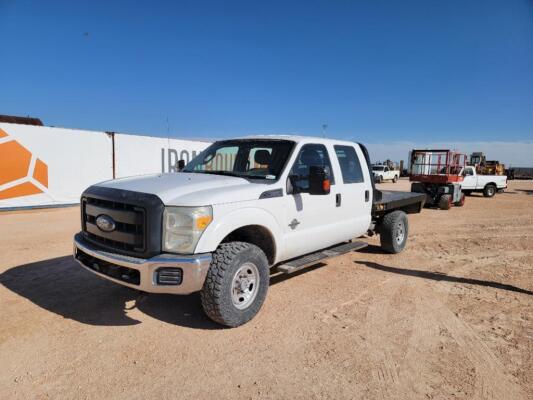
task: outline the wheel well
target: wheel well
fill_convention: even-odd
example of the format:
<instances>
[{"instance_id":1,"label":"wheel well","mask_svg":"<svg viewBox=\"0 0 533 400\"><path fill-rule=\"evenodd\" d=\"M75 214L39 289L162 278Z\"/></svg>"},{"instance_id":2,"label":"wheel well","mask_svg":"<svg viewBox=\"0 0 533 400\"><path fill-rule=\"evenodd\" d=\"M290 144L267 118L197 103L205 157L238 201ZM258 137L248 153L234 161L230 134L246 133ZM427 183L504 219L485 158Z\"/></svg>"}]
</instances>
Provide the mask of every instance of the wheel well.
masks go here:
<instances>
[{"instance_id":1,"label":"wheel well","mask_svg":"<svg viewBox=\"0 0 533 400\"><path fill-rule=\"evenodd\" d=\"M221 243L236 241L240 241L253 244L257 246L265 253L270 265L273 265L275 260L276 250L274 239L270 231L265 227L258 225L249 225L242 227L235 230L226 236Z\"/></svg>"},{"instance_id":2,"label":"wheel well","mask_svg":"<svg viewBox=\"0 0 533 400\"><path fill-rule=\"evenodd\" d=\"M496 183L492 182L490 182L486 184L485 187L490 186L492 186L497 187Z\"/></svg>"}]
</instances>

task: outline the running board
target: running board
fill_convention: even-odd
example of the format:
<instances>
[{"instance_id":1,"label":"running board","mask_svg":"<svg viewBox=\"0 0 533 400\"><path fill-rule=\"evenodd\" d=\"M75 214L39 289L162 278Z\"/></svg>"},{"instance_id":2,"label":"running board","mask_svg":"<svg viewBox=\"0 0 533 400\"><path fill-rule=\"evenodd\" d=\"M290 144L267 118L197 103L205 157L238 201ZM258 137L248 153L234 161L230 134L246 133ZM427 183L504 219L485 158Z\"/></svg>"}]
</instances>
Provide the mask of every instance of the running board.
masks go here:
<instances>
[{"instance_id":1,"label":"running board","mask_svg":"<svg viewBox=\"0 0 533 400\"><path fill-rule=\"evenodd\" d=\"M356 241L354 242L346 243L330 248L303 256L292 260L278 266L277 267L278 272L289 274L296 272L304 268L317 263L320 261L341 255L352 251L359 250L368 246L365 242Z\"/></svg>"}]
</instances>

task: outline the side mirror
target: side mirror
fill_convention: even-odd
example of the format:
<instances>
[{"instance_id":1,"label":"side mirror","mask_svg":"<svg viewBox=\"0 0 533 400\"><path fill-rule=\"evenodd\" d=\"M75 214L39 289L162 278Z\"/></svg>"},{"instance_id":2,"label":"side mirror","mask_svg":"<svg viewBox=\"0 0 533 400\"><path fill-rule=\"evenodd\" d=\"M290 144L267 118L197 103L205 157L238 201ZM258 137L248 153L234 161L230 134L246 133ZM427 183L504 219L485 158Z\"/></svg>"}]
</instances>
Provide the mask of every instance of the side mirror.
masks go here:
<instances>
[{"instance_id":1,"label":"side mirror","mask_svg":"<svg viewBox=\"0 0 533 400\"><path fill-rule=\"evenodd\" d=\"M177 162L177 170L178 172L184 169L185 165L185 161L182 159Z\"/></svg>"},{"instance_id":2,"label":"side mirror","mask_svg":"<svg viewBox=\"0 0 533 400\"><path fill-rule=\"evenodd\" d=\"M309 176L309 195L326 195L330 193L330 181L327 176L326 171L324 167L315 166L311 166Z\"/></svg>"}]
</instances>

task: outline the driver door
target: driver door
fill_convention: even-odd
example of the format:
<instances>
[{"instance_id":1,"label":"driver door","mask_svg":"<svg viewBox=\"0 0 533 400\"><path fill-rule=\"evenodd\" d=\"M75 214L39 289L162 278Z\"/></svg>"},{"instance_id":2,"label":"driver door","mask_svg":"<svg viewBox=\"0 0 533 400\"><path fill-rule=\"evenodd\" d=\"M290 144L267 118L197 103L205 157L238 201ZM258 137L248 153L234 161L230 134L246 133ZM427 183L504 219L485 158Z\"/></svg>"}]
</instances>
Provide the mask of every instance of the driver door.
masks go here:
<instances>
[{"instance_id":1,"label":"driver door","mask_svg":"<svg viewBox=\"0 0 533 400\"><path fill-rule=\"evenodd\" d=\"M339 186L336 182L333 173L330 154L325 146L321 144L306 144L301 147L289 174L294 177L293 184L296 193L286 195L286 214L284 230L285 245L284 258L293 258L333 245L342 241L343 232L338 229L337 225L340 213L336 212L336 196L339 191ZM311 166L324 167L331 182L330 193L325 195L309 195L309 172Z\"/></svg>"},{"instance_id":2,"label":"driver door","mask_svg":"<svg viewBox=\"0 0 533 400\"><path fill-rule=\"evenodd\" d=\"M477 178L474 174L473 168L469 167L465 167L463 171L463 181L461 184L462 189L475 189L476 187L477 182Z\"/></svg>"}]
</instances>

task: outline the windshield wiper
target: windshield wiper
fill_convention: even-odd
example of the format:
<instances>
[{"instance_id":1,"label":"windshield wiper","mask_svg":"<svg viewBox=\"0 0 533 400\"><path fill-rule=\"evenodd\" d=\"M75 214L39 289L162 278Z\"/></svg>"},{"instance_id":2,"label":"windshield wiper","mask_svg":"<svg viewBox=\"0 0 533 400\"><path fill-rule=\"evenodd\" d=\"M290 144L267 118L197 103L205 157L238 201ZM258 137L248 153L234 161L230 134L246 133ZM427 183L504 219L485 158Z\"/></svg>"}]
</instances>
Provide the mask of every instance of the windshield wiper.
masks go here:
<instances>
[{"instance_id":1,"label":"windshield wiper","mask_svg":"<svg viewBox=\"0 0 533 400\"><path fill-rule=\"evenodd\" d=\"M202 171L187 171L189 172L196 173L211 174L228 176L241 177L242 177L242 175L229 171L208 171L204 170Z\"/></svg>"},{"instance_id":2,"label":"windshield wiper","mask_svg":"<svg viewBox=\"0 0 533 400\"><path fill-rule=\"evenodd\" d=\"M264 176L257 176L244 174L240 174L235 172L229 171L210 171L206 170L200 171L187 171L183 170L182 172L199 173L210 174L228 176L253 179L266 179L266 177Z\"/></svg>"}]
</instances>

